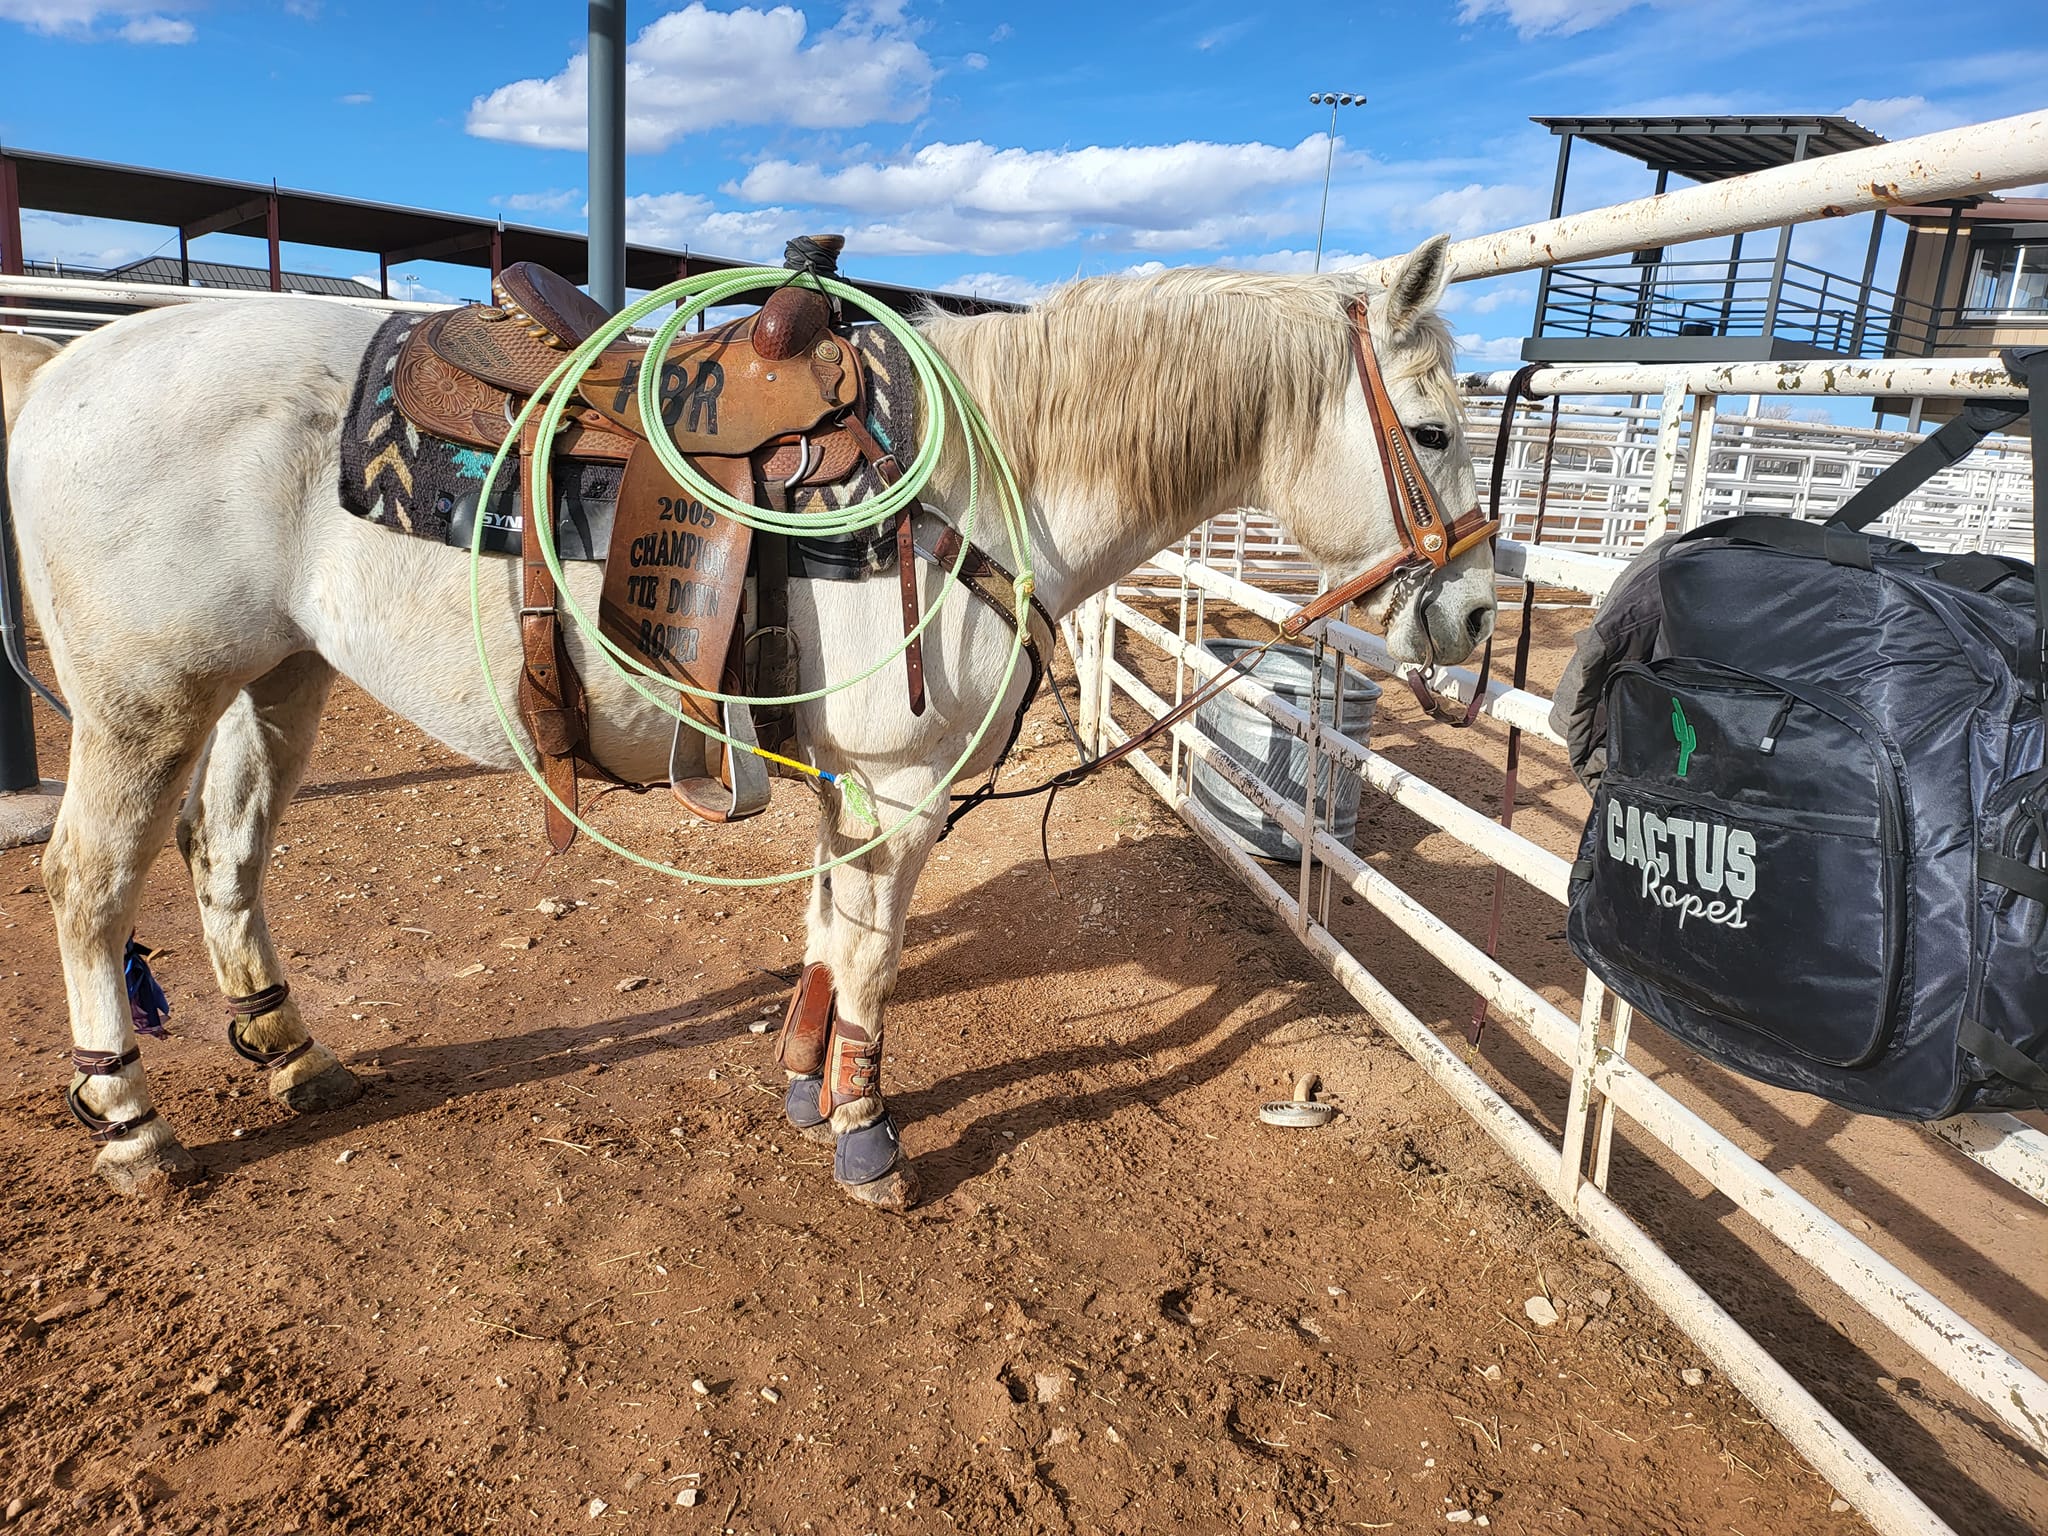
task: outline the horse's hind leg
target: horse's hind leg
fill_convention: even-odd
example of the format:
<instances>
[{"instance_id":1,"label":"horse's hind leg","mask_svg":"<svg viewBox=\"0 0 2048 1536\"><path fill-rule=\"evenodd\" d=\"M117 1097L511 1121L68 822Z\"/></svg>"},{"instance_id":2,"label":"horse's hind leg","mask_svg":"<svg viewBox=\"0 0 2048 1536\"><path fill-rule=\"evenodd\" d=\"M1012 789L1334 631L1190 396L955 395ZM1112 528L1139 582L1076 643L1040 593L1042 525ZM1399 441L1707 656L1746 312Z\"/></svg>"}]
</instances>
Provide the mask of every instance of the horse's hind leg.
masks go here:
<instances>
[{"instance_id":1,"label":"horse's hind leg","mask_svg":"<svg viewBox=\"0 0 2048 1536\"><path fill-rule=\"evenodd\" d=\"M357 1099L361 1085L327 1048L314 1043L287 988L266 920L262 886L279 819L298 785L317 735L319 719L333 676L332 667L310 651L290 657L237 694L215 728L213 740L178 822L178 841L194 882L207 949L218 982L229 999L231 1044L254 1064L271 1068L270 1093L299 1113L339 1107Z\"/></svg>"},{"instance_id":2,"label":"horse's hind leg","mask_svg":"<svg viewBox=\"0 0 2048 1536\"><path fill-rule=\"evenodd\" d=\"M73 738L66 790L42 866L64 967L77 1073L67 1094L75 1115L102 1148L95 1167L110 1184L126 1193L186 1182L198 1175L196 1162L153 1108L138 1053L123 962L145 874L169 827L178 791L188 776L218 705L212 698L158 696L136 696L110 709L80 710Z\"/></svg>"}]
</instances>

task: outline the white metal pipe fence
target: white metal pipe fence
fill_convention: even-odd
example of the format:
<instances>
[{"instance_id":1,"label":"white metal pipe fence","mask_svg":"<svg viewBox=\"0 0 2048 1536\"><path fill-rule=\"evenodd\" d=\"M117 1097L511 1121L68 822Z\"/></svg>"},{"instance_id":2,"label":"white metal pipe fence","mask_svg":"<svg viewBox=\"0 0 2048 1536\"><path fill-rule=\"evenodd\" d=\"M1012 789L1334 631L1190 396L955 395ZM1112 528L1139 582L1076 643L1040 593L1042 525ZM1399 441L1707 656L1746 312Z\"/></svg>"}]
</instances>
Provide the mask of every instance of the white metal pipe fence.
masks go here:
<instances>
[{"instance_id":1,"label":"white metal pipe fence","mask_svg":"<svg viewBox=\"0 0 2048 1536\"><path fill-rule=\"evenodd\" d=\"M1707 1180L1853 1303L1933 1364L2034 1455L2048 1455L2048 1382L1644 1075L1626 1057L1631 1019L1590 976L1576 1022L1320 826L1312 788L1295 803L1242 770L1192 723L1180 725L1165 763L1140 752L1131 764L1372 1015L1724 1370L1800 1452L1886 1535L1950 1529L1700 1289L1607 1192L1612 1136L1620 1116ZM1568 402L1562 411L1545 545L1503 541L1500 572L1600 598L1632 552L1656 534L1733 509L1826 516L1912 438L1720 412L1721 395L2013 397L2023 393L1993 358L1658 368L1600 364L1542 369L1531 382L1540 395L1658 398L1658 410ZM2048 112L1719 183L1459 245L1459 275L1480 276L1904 201L2031 182L2048 174ZM1269 520L1243 512L1210 525L1082 614L1084 726L1109 744L1130 738L1125 719L1155 719L1220 666L1201 646L1211 603L1273 621L1298 609L1317 573ZM1569 1111L1556 1144L1520 1115L1326 928L1310 895L1315 865L1410 937L1569 1073ZM1319 724L1251 677L1230 690L1310 748L1311 766L1322 756L1552 899L1566 899L1566 862L1384 757ZM1886 525L1920 542L2030 553L2031 462L2022 442L1991 443L1892 512ZM1970 1115L1929 1127L1934 1136L2037 1200L2048 1204L2048 1138L2011 1115ZM1191 792L1194 762L1218 774L1304 845L1300 877L1281 879L1247 855ZM1508 531L1527 535L1548 413L1532 410L1510 440ZM1493 683L1487 712L1555 743L1543 697ZM1507 374L1466 379L1482 479ZM1335 622L1321 628L1320 648L1379 670L1390 660L1380 639ZM1176 598L1177 626L1161 622L1156 603ZM1171 700L1144 680L1171 671ZM1466 671L1453 688L1463 698L1477 681Z\"/></svg>"}]
</instances>

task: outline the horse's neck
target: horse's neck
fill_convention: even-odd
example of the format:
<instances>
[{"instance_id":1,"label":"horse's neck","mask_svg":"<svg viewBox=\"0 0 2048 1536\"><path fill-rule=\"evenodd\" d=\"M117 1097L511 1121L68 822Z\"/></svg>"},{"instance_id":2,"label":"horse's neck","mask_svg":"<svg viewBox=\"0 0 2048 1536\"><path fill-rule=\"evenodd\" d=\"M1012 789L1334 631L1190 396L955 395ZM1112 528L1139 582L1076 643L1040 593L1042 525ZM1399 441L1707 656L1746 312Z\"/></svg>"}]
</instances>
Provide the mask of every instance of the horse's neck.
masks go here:
<instances>
[{"instance_id":1,"label":"horse's neck","mask_svg":"<svg viewBox=\"0 0 2048 1536\"><path fill-rule=\"evenodd\" d=\"M1028 491L1026 524L1031 538L1035 593L1053 615L1063 617L1088 597L1131 573L1152 554L1190 532L1222 507L1192 509L1182 526L1160 526L1113 505L1093 505L1086 497L1053 495L1041 498Z\"/></svg>"},{"instance_id":2,"label":"horse's neck","mask_svg":"<svg viewBox=\"0 0 2048 1536\"><path fill-rule=\"evenodd\" d=\"M1025 477L1020 485L1036 597L1055 617L1063 617L1087 598L1133 571L1155 552L1180 539L1207 520L1247 501L1253 487L1216 481L1215 505L1177 505L1169 516L1148 515L1121 503L1110 489L1037 482ZM994 473L984 465L972 533L973 542L1014 569L1018 567L1009 526L998 505ZM956 524L967 514L964 472L957 455L951 455L941 475L939 500ZM970 364L961 368L964 383L980 394L1001 388L1001 381L975 379ZM1021 462L1042 465L1062 462L1058 451L1033 451L1017 455ZM1029 432L1033 422L1015 422L1012 431ZM1198 442L1214 441L1212 434L1189 434Z\"/></svg>"}]
</instances>

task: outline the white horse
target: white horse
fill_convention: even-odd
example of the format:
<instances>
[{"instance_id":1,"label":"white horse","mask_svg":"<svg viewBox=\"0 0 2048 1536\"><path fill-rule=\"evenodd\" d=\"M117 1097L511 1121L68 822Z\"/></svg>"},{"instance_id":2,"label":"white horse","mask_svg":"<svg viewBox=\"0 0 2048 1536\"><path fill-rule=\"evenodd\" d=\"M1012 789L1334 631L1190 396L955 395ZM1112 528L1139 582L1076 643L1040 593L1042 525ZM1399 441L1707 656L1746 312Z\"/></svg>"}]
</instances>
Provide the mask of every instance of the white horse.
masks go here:
<instances>
[{"instance_id":1,"label":"white horse","mask_svg":"<svg viewBox=\"0 0 2048 1536\"><path fill-rule=\"evenodd\" d=\"M289 1000L262 904L267 851L308 759L331 680L338 672L454 750L494 767L515 765L474 663L467 552L367 524L338 505L340 431L352 384L378 315L315 300L185 304L124 319L72 344L9 394L12 493L27 589L74 716L67 789L43 865L65 972L76 1064L72 1101L101 1144L97 1170L122 1191L185 1181L198 1167L149 1099L122 964L143 878L175 817L216 979L243 1015L233 1034L271 1069L270 1092L299 1112L348 1103L358 1084ZM923 317L921 328L982 404L1020 475L1038 597L1059 617L1213 515L1246 506L1270 512L1337 583L1370 570L1401 546L1351 347L1347 302L1366 293L1358 278L1186 271L1075 283L1030 313ZM896 839L813 883L800 1012L815 1029L790 1117L838 1146L834 1176L859 1199L901 1207L916 1194L879 1086L884 1005L896 978L910 894L943 823L944 797ZM999 615L957 590L925 638L929 708L912 716L899 668L801 710L800 737L821 767L857 769L886 813L916 805L964 749L1008 660L1012 635ZM1448 331L1435 310L1448 274L1441 237L1415 250L1369 299L1371 330L1397 411L1445 508L1474 503ZM1449 563L1424 603L1414 582L1388 581L1363 603L1397 658L1426 666L1462 660L1492 629L1495 596L1485 544ZM806 690L851 676L901 640L894 579L792 583L790 606ZM587 685L595 757L627 780L663 778L672 722L598 664L573 628L569 648ZM519 671L517 562L490 560L483 598L496 682L508 708ZM818 851L830 857L857 844L833 797L822 797ZM925 498L958 520L965 510L962 465L943 466ZM569 566L575 596L594 613L601 568ZM994 558L1013 561L989 514L976 532ZM986 774L1000 742L996 731L971 769ZM1027 668L1018 667L1004 709L1018 705Z\"/></svg>"}]
</instances>

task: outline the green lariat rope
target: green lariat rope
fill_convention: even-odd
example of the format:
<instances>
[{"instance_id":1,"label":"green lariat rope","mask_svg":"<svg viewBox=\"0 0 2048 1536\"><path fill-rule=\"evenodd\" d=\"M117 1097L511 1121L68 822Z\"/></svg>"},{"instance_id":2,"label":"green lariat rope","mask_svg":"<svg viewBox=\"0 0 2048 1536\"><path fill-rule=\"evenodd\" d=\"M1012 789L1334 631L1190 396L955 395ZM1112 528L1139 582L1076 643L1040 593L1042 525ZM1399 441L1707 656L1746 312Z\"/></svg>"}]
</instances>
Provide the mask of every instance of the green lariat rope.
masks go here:
<instances>
[{"instance_id":1,"label":"green lariat rope","mask_svg":"<svg viewBox=\"0 0 2048 1536\"><path fill-rule=\"evenodd\" d=\"M633 691L667 715L734 751L747 751L802 772L835 789L848 816L879 829L872 838L840 856L797 871L736 878L682 869L626 848L593 827L557 796L524 746L491 671L481 600L484 518L477 517L471 540L470 592L473 633L490 703L516 759L549 801L593 841L645 869L716 887L760 887L808 878L864 856L904 830L948 793L993 726L1023 653L1033 581L1021 496L1014 473L981 412L949 365L909 322L842 280L758 266L685 279L656 291L613 317L560 364L522 409L490 465L479 494L479 506L489 506L493 483L537 411L540 441L523 488L528 530L556 582L558 608L576 624L596 655ZM778 696L727 695L670 677L613 641L578 603L560 563L549 507L540 492L550 445L561 428L581 380L601 354L639 320L670 302L679 305L650 341L647 356L659 358L693 317L742 294L796 284L821 289L879 322L904 346L917 376L924 429L916 456L897 482L842 509L796 515L739 501L700 475L663 431L647 437L665 471L699 500L761 533L815 537L854 534L900 512L909 515L943 457L950 431L965 438L968 486L959 557L944 572L939 593L902 642L853 678L814 690ZM973 541L986 466L993 466L998 510L1019 570L1014 586L1013 639L1002 678L965 749L925 796L887 827L880 824L868 790L849 773L835 773L735 740L694 717L682 705L681 694L718 703L779 706L811 702L864 682L896 662L933 621L959 578ZM641 420L660 423L659 367L639 369Z\"/></svg>"}]
</instances>

